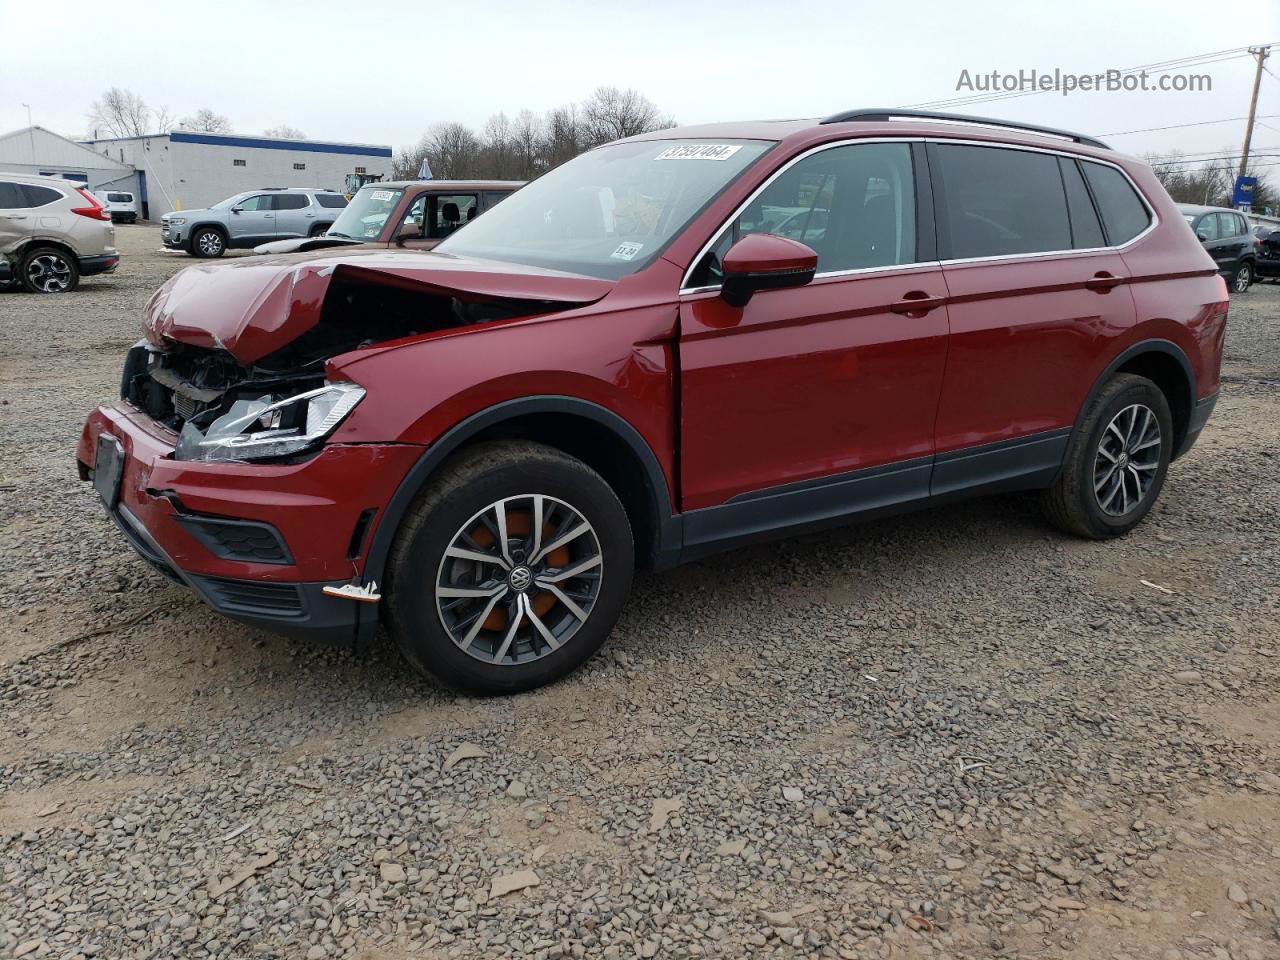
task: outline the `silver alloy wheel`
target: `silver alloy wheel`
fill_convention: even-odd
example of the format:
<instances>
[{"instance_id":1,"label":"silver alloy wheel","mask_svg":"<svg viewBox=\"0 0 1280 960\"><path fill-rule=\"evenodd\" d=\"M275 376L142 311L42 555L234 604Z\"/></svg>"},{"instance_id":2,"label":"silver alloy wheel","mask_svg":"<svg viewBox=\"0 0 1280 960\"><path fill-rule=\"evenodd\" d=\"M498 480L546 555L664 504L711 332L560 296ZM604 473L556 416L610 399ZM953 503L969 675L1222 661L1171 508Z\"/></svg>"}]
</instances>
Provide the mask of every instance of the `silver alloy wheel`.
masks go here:
<instances>
[{"instance_id":1,"label":"silver alloy wheel","mask_svg":"<svg viewBox=\"0 0 1280 960\"><path fill-rule=\"evenodd\" d=\"M63 292L70 288L72 280L71 266L64 256L54 253L44 253L32 258L27 267L27 278L31 285L44 293L52 293Z\"/></svg>"},{"instance_id":2,"label":"silver alloy wheel","mask_svg":"<svg viewBox=\"0 0 1280 960\"><path fill-rule=\"evenodd\" d=\"M546 495L526 494L503 499L479 511L456 532L440 563L434 587L439 620L454 643L466 654L487 663L511 665L528 663L554 652L570 641L587 620L600 595L605 560L594 528L577 510L562 500Z\"/></svg>"},{"instance_id":3,"label":"silver alloy wheel","mask_svg":"<svg viewBox=\"0 0 1280 960\"><path fill-rule=\"evenodd\" d=\"M1150 490L1159 469L1162 437L1158 419L1150 408L1142 404L1132 404L1119 411L1103 432L1095 458L1093 479L1095 497L1102 512L1115 517L1124 517L1140 504Z\"/></svg>"},{"instance_id":4,"label":"silver alloy wheel","mask_svg":"<svg viewBox=\"0 0 1280 960\"><path fill-rule=\"evenodd\" d=\"M201 252L208 256L216 256L222 252L223 248L223 241L221 235L215 230L205 230L197 238L197 244Z\"/></svg>"},{"instance_id":5,"label":"silver alloy wheel","mask_svg":"<svg viewBox=\"0 0 1280 960\"><path fill-rule=\"evenodd\" d=\"M1251 267L1246 263L1240 266L1235 276L1233 285L1235 292L1240 293L1246 292L1250 286L1252 273Z\"/></svg>"}]
</instances>

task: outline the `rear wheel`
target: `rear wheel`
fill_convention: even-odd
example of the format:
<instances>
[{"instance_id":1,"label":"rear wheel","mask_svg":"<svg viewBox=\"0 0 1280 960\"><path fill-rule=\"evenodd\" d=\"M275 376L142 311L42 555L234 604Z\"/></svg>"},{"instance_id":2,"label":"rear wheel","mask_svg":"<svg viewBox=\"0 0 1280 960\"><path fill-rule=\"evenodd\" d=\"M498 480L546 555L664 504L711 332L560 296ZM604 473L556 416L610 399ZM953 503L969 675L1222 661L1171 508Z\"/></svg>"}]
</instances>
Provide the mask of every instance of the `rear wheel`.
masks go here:
<instances>
[{"instance_id":1,"label":"rear wheel","mask_svg":"<svg viewBox=\"0 0 1280 960\"><path fill-rule=\"evenodd\" d=\"M309 232L309 237L313 238L325 234L332 224L318 224L313 226Z\"/></svg>"},{"instance_id":2,"label":"rear wheel","mask_svg":"<svg viewBox=\"0 0 1280 960\"><path fill-rule=\"evenodd\" d=\"M1248 290L1254 281L1253 266L1246 261L1239 264L1232 276L1231 283L1231 288L1234 293L1242 294Z\"/></svg>"},{"instance_id":3,"label":"rear wheel","mask_svg":"<svg viewBox=\"0 0 1280 960\"><path fill-rule=\"evenodd\" d=\"M77 286L79 279L78 263L74 257L59 249L50 247L38 247L29 251L23 256L19 272L19 280L26 289L33 293L56 293L69 292Z\"/></svg>"},{"instance_id":4,"label":"rear wheel","mask_svg":"<svg viewBox=\"0 0 1280 960\"><path fill-rule=\"evenodd\" d=\"M389 559L385 602L391 634L410 665L448 685L480 693L512 693L546 684L572 671L598 650L613 628L631 585L634 560L633 538L625 511L606 481L583 463L545 445L523 442L482 444L460 455L422 495L397 534Z\"/></svg>"},{"instance_id":5,"label":"rear wheel","mask_svg":"<svg viewBox=\"0 0 1280 960\"><path fill-rule=\"evenodd\" d=\"M208 227L199 229L191 236L190 247L191 253L195 256L203 258L214 258L221 257L226 249L226 239L222 232L215 228Z\"/></svg>"},{"instance_id":6,"label":"rear wheel","mask_svg":"<svg viewBox=\"0 0 1280 960\"><path fill-rule=\"evenodd\" d=\"M1132 374L1117 374L1100 390L1073 436L1063 467L1053 487L1044 495L1047 517L1064 531L1092 539L1103 539L1126 533L1144 519L1161 491L1171 457L1174 437L1171 414L1164 394L1151 380Z\"/></svg>"}]
</instances>

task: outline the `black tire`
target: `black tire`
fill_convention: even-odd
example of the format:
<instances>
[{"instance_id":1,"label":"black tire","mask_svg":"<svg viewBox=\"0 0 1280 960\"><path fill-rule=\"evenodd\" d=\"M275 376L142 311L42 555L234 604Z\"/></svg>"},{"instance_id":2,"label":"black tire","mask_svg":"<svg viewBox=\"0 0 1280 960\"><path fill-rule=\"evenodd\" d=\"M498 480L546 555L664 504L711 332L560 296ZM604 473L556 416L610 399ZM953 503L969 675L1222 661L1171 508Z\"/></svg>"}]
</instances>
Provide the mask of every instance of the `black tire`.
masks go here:
<instances>
[{"instance_id":1,"label":"black tire","mask_svg":"<svg viewBox=\"0 0 1280 960\"><path fill-rule=\"evenodd\" d=\"M333 224L317 224L312 227L308 236L312 238L320 236L327 232L332 225Z\"/></svg>"},{"instance_id":2,"label":"black tire","mask_svg":"<svg viewBox=\"0 0 1280 960\"><path fill-rule=\"evenodd\" d=\"M1235 269L1229 282L1231 294L1244 294L1256 279L1252 264L1247 261L1242 261Z\"/></svg>"},{"instance_id":3,"label":"black tire","mask_svg":"<svg viewBox=\"0 0 1280 960\"><path fill-rule=\"evenodd\" d=\"M71 292L78 285L80 274L77 259L62 249L45 246L37 246L23 253L19 267L18 278L24 288L31 293L46 294Z\"/></svg>"},{"instance_id":4,"label":"black tire","mask_svg":"<svg viewBox=\"0 0 1280 960\"><path fill-rule=\"evenodd\" d=\"M553 448L533 442L507 441L478 444L453 458L421 493L400 526L390 552L382 602L389 631L406 660L420 672L448 686L480 694L510 694L544 685L567 675L593 655L612 631L630 589L634 564L633 536L626 512L609 485L591 467ZM555 536L573 526L572 513L589 525L591 532L576 539L571 549L598 553L600 573L561 583L567 593L575 581L596 592L588 601L577 595L586 619L575 618L561 602L528 583L528 576L551 575L577 564L578 559L538 564L532 556L525 572L525 593L513 592L524 555L513 521L508 528L512 559L521 561L510 569L475 565L491 572L490 579L506 586L496 614L491 606L452 627L458 633L477 622L483 627L465 651L446 625L446 607L487 601L436 599L442 577L455 584L456 576L446 566L446 553L468 529L473 537L484 533L477 520L490 517L493 504L505 501L520 505L537 496L560 504L546 509L571 517ZM561 645L552 647L533 632L534 621L560 631ZM513 637L525 636L503 647L498 639L514 621ZM525 618L519 603L540 607L537 617ZM470 566L469 561L447 560L450 564ZM493 536L488 549L496 550L498 538ZM498 663L493 659L503 650L509 651ZM496 615L503 622L487 626Z\"/></svg>"},{"instance_id":5,"label":"black tire","mask_svg":"<svg viewBox=\"0 0 1280 960\"><path fill-rule=\"evenodd\" d=\"M1127 533L1145 518L1159 495L1166 476L1174 442L1172 419L1167 399L1153 381L1133 374L1116 374L1104 386L1090 404L1079 428L1074 432L1060 475L1044 496L1045 511L1050 521L1065 532L1091 539L1105 539ZM1115 431L1108 432L1115 419L1135 406L1151 412L1158 430L1158 456L1150 457L1150 446L1136 451L1129 449L1143 442L1141 436L1130 443L1120 437L1124 430L1124 420ZM1106 470L1118 462L1107 458L1119 453L1120 487ZM1139 485L1149 472L1151 478L1145 490ZM1100 452L1105 437L1109 450ZM1106 510L1103 505L1109 494L1112 498Z\"/></svg>"},{"instance_id":6,"label":"black tire","mask_svg":"<svg viewBox=\"0 0 1280 960\"><path fill-rule=\"evenodd\" d=\"M191 234L189 245L189 252L194 256L200 258L217 258L222 256L227 248L227 237L223 231L215 227L201 227Z\"/></svg>"}]
</instances>

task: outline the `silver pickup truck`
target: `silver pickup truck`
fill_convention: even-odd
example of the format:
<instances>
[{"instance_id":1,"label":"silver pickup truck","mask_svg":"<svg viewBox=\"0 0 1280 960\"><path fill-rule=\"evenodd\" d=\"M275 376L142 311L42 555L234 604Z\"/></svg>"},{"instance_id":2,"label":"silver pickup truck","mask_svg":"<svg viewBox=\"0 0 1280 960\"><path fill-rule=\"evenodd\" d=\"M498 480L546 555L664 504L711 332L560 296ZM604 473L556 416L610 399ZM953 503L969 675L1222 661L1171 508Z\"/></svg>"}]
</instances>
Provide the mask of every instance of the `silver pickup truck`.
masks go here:
<instances>
[{"instance_id":1,"label":"silver pickup truck","mask_svg":"<svg viewBox=\"0 0 1280 960\"><path fill-rule=\"evenodd\" d=\"M220 257L228 248L250 248L270 241L315 236L325 233L348 203L345 195L331 190L291 187L287 188L267 188L237 194L205 209L175 211L161 217L161 238L166 247L185 251L196 257Z\"/></svg>"}]
</instances>

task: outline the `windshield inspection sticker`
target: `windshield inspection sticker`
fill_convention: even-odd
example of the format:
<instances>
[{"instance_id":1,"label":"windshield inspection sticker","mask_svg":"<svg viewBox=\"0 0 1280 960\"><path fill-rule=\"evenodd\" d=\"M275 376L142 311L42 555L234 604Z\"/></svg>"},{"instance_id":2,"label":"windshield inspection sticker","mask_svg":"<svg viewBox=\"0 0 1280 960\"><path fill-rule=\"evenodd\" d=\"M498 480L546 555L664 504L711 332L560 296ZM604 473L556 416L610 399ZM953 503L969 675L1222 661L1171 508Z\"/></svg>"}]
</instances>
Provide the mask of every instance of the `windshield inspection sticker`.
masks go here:
<instances>
[{"instance_id":1,"label":"windshield inspection sticker","mask_svg":"<svg viewBox=\"0 0 1280 960\"><path fill-rule=\"evenodd\" d=\"M610 254L611 258L629 261L635 258L641 250L644 244L636 242L623 242Z\"/></svg>"},{"instance_id":2,"label":"windshield inspection sticker","mask_svg":"<svg viewBox=\"0 0 1280 960\"><path fill-rule=\"evenodd\" d=\"M704 160L725 161L740 149L742 145L721 144L687 144L668 148L658 155L654 160Z\"/></svg>"},{"instance_id":3,"label":"windshield inspection sticker","mask_svg":"<svg viewBox=\"0 0 1280 960\"><path fill-rule=\"evenodd\" d=\"M391 200L393 196L393 192L388 190L379 190L371 192L370 196L373 201L387 201Z\"/></svg>"}]
</instances>

